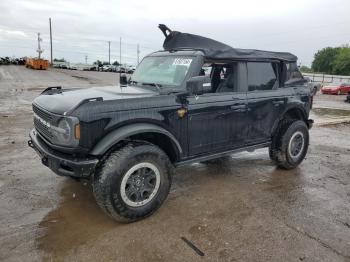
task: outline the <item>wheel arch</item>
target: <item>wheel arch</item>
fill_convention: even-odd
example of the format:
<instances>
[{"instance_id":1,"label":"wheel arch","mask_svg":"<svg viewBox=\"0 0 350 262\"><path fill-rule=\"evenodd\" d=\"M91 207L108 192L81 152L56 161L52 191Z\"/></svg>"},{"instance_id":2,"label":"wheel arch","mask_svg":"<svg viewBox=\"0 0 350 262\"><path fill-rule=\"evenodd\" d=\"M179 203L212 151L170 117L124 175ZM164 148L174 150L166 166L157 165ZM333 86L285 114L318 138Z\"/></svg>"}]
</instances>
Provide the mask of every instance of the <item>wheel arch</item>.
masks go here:
<instances>
[{"instance_id":1,"label":"wheel arch","mask_svg":"<svg viewBox=\"0 0 350 262\"><path fill-rule=\"evenodd\" d=\"M277 119L274 124L272 131L272 135L274 134L277 129L278 126L283 120L288 119L302 120L303 121L308 125L308 117L307 113L303 107L299 106L294 106L287 108L283 113L280 118Z\"/></svg>"},{"instance_id":2,"label":"wheel arch","mask_svg":"<svg viewBox=\"0 0 350 262\"><path fill-rule=\"evenodd\" d=\"M101 156L103 155L120 143L127 140L137 140L146 141L156 145L162 149L168 156L172 163L177 161L183 153L182 148L180 144L176 138L170 132L163 128L157 125L148 123L138 123L134 124L130 124L119 128L112 131L103 137L93 148L89 154L96 156Z\"/></svg>"}]
</instances>

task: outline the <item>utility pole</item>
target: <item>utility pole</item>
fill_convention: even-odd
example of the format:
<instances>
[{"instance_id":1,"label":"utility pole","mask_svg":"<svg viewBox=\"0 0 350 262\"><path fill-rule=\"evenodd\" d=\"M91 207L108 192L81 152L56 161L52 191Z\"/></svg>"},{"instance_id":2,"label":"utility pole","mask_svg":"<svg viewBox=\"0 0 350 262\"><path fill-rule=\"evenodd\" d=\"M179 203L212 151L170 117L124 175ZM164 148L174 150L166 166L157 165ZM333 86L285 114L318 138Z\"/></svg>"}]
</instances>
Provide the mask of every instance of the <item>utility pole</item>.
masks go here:
<instances>
[{"instance_id":1,"label":"utility pole","mask_svg":"<svg viewBox=\"0 0 350 262\"><path fill-rule=\"evenodd\" d=\"M51 66L53 66L53 54L52 39L52 29L51 22L51 18L49 18L50 35L50 54L51 62Z\"/></svg>"},{"instance_id":2,"label":"utility pole","mask_svg":"<svg viewBox=\"0 0 350 262\"><path fill-rule=\"evenodd\" d=\"M110 46L111 42L109 41L108 40L109 50L108 48L109 52L108 50L109 54L109 66L111 64L110 61Z\"/></svg>"},{"instance_id":3,"label":"utility pole","mask_svg":"<svg viewBox=\"0 0 350 262\"><path fill-rule=\"evenodd\" d=\"M139 63L139 59L140 51L139 44L137 44L137 66Z\"/></svg>"},{"instance_id":4,"label":"utility pole","mask_svg":"<svg viewBox=\"0 0 350 262\"><path fill-rule=\"evenodd\" d=\"M87 64L88 56L89 55L85 55L85 64Z\"/></svg>"},{"instance_id":5,"label":"utility pole","mask_svg":"<svg viewBox=\"0 0 350 262\"><path fill-rule=\"evenodd\" d=\"M122 65L121 53L122 43L122 39L120 36L120 51L119 49L120 52L119 57L120 61L119 62L121 67Z\"/></svg>"},{"instance_id":6,"label":"utility pole","mask_svg":"<svg viewBox=\"0 0 350 262\"><path fill-rule=\"evenodd\" d=\"M37 48L38 55L39 60L41 58L41 54L44 50L41 49L40 43L42 40L40 37L40 33L39 32L37 33L38 37L38 50Z\"/></svg>"}]
</instances>

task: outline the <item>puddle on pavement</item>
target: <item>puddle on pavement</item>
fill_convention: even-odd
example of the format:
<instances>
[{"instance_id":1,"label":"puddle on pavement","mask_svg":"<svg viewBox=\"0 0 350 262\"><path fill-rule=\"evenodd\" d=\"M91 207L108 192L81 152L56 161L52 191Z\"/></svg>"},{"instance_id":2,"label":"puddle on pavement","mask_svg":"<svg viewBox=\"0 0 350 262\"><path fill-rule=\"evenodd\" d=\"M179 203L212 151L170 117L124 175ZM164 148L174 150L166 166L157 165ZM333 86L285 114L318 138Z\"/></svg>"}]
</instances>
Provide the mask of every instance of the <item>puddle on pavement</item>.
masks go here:
<instances>
[{"instance_id":1,"label":"puddle on pavement","mask_svg":"<svg viewBox=\"0 0 350 262\"><path fill-rule=\"evenodd\" d=\"M88 184L84 186L83 182L78 182L68 179L63 182L60 193L63 200L56 209L47 214L39 225L38 234L36 241L38 249L44 251L44 260L54 260L57 258L62 258L72 250L92 239L95 239L112 229L119 226L111 219L99 208L94 200L93 196Z\"/></svg>"}]
</instances>

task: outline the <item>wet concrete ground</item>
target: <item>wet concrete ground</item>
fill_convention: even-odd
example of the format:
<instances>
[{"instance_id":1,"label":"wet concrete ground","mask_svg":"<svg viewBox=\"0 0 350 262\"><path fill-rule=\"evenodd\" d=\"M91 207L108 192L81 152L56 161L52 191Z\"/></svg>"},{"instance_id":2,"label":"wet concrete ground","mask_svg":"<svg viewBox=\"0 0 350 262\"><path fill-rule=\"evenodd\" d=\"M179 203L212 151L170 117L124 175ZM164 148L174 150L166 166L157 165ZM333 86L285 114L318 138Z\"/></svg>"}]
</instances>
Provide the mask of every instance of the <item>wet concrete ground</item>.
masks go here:
<instances>
[{"instance_id":1,"label":"wet concrete ground","mask_svg":"<svg viewBox=\"0 0 350 262\"><path fill-rule=\"evenodd\" d=\"M77 86L112 84L116 74L68 71L62 72L51 71L39 80L41 72L15 67L0 67L5 72L0 76L0 261L219 261L350 261L350 142L349 138L350 124L327 125L326 119L348 117L342 110L341 116L334 111L315 110L316 126L311 131L310 149L306 159L297 169L289 171L279 170L271 162L265 149L250 153L242 153L208 164L196 164L176 170L170 195L159 211L149 218L136 223L125 225L114 222L102 212L95 203L88 184L57 176L40 164L40 159L26 144L28 132L32 126L32 117L30 103L45 83L62 83L68 86L71 80ZM184 237L205 254L200 256L180 238ZM342 108L341 100L330 96L334 108ZM318 95L316 104L327 104L324 96ZM20 81L14 76L19 75L27 75ZM84 78L71 77L83 74Z\"/></svg>"}]
</instances>

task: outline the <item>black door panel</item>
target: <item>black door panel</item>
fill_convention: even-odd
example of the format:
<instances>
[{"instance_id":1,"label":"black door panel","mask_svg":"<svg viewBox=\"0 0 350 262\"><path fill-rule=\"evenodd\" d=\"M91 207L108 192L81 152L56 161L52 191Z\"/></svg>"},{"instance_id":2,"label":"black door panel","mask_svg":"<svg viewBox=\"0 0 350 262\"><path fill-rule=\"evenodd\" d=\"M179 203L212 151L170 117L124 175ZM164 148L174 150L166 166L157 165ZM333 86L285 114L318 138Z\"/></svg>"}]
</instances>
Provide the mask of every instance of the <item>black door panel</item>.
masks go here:
<instances>
[{"instance_id":1,"label":"black door panel","mask_svg":"<svg viewBox=\"0 0 350 262\"><path fill-rule=\"evenodd\" d=\"M209 153L217 151L229 150L233 147L244 144L244 139L242 140L240 135L238 135L241 122L245 120L247 108L246 101L246 93L221 93L219 94L208 94L200 96L188 98L188 142L190 155L195 155ZM235 140L240 139L239 142Z\"/></svg>"},{"instance_id":2,"label":"black door panel","mask_svg":"<svg viewBox=\"0 0 350 262\"><path fill-rule=\"evenodd\" d=\"M249 123L248 138L247 140L248 144L252 144L269 141L271 137L272 130L275 123L280 118L282 114L286 109L289 97L294 95L294 88L279 88L279 89L267 91L248 92L247 96L248 104L248 111Z\"/></svg>"}]
</instances>

